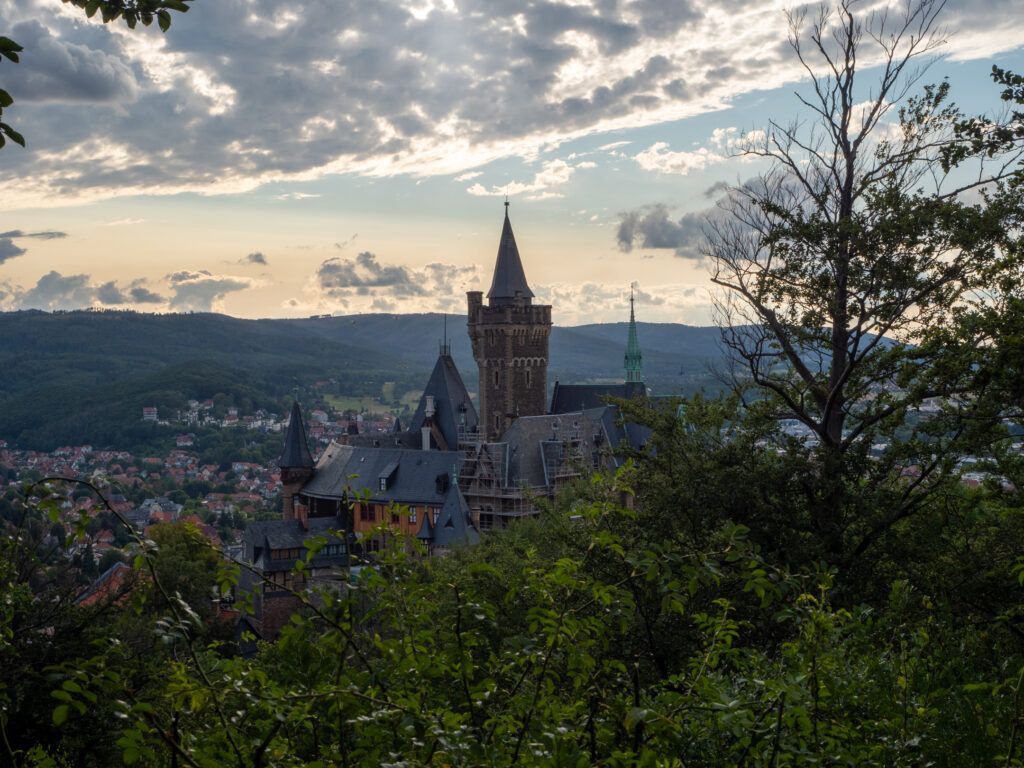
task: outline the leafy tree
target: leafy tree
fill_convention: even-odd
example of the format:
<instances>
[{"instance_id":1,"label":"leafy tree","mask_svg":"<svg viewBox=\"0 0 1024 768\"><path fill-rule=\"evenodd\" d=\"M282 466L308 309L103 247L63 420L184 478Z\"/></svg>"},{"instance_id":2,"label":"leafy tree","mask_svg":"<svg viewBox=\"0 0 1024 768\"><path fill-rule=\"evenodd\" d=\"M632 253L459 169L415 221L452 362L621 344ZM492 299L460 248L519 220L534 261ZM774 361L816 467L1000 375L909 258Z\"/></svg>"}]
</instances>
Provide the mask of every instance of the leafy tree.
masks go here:
<instances>
[{"instance_id":1,"label":"leafy tree","mask_svg":"<svg viewBox=\"0 0 1024 768\"><path fill-rule=\"evenodd\" d=\"M737 377L750 382L767 397L758 407L802 424L817 446L804 474L807 519L802 523L834 562L857 558L899 520L918 512L926 494L939 489L955 464L953 442L968 433L961 418L907 420L928 398L965 398L975 384L970 375L949 376L949 348L928 341L930 330L954 327L964 307L1010 268L1004 259L1022 218L1020 190L1004 183L1014 176L1018 154L1011 145L975 142L964 134L965 117L950 103L948 83L911 93L927 67L921 64L942 41L935 32L941 1L913 0L898 17L885 12L857 16L852 2L841 0L834 9L824 8L809 21L804 11L790 13L790 44L810 76L810 97L798 97L811 114L810 121L784 125L773 122L744 148L747 154L769 160L770 171L730 191L720 215L709 221L706 253L713 265L713 282L722 288L718 308ZM857 67L867 58L880 58L880 72L867 94ZM889 444L884 462L878 464L870 454L873 444ZM973 160L981 168L968 176L965 165ZM985 137L1002 129L990 120ZM988 188L981 204L970 196ZM969 363L958 365L961 374L972 371Z\"/></svg>"}]
</instances>

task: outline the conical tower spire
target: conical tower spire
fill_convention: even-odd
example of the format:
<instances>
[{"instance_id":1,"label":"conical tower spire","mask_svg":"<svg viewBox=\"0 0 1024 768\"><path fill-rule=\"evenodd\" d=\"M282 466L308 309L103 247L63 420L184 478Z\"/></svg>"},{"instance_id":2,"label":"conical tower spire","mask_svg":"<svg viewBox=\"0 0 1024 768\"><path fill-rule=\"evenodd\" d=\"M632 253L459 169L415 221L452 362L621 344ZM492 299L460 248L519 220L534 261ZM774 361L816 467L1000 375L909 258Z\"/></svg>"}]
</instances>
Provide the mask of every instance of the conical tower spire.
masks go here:
<instances>
[{"instance_id":1,"label":"conical tower spire","mask_svg":"<svg viewBox=\"0 0 1024 768\"><path fill-rule=\"evenodd\" d=\"M531 304L534 296L528 285L520 256L512 229L508 213L509 202L505 200L505 215L491 287L487 294L491 307L519 301L527 305Z\"/></svg>"},{"instance_id":2,"label":"conical tower spire","mask_svg":"<svg viewBox=\"0 0 1024 768\"><path fill-rule=\"evenodd\" d=\"M292 407L288 427L285 436L282 454L279 460L279 466L283 469L312 468L314 464L307 441L299 403L295 400Z\"/></svg>"},{"instance_id":3,"label":"conical tower spire","mask_svg":"<svg viewBox=\"0 0 1024 768\"><path fill-rule=\"evenodd\" d=\"M642 381L642 355L638 341L634 309L634 300L633 289L631 285L630 306L630 315L627 346L624 359L626 378L626 383L637 383Z\"/></svg>"}]
</instances>

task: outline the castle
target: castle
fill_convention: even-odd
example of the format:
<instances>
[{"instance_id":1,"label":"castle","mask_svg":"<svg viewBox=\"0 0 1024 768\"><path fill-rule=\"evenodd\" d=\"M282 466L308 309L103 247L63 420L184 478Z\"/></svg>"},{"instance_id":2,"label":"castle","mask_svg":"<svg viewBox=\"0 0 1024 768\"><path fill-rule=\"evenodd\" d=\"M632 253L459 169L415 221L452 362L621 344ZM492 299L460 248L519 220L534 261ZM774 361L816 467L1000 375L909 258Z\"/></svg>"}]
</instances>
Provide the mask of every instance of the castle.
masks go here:
<instances>
[{"instance_id":1,"label":"castle","mask_svg":"<svg viewBox=\"0 0 1024 768\"><path fill-rule=\"evenodd\" d=\"M292 567L305 552L303 542L315 532L328 539L303 572L302 581L329 579L379 550L390 531L416 537L430 554L441 554L452 547L477 541L482 531L505 527L517 518L537 513L539 500L550 499L567 484L602 467L619 466L626 448L642 448L650 433L645 427L623 422L608 398L646 398L632 296L623 385L555 384L549 404L547 382L552 306L534 304L510 221L507 203L490 290L467 292L467 328L479 374L479 395L475 405L451 356L450 346L445 342L407 429L397 423L391 434L354 434L328 446L315 462L309 450L299 404L293 404L280 461L284 519L254 524L246 531L246 559L264 576L257 600L256 627L265 638L294 610L286 590L295 587Z\"/></svg>"}]
</instances>

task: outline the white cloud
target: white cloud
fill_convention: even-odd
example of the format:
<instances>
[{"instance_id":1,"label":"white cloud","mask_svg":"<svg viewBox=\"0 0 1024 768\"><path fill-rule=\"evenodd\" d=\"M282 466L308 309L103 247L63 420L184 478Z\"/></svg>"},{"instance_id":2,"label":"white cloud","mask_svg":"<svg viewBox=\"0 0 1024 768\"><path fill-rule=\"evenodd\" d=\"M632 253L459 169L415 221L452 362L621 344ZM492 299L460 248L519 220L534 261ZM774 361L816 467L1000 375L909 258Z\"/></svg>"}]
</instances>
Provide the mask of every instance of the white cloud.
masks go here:
<instances>
[{"instance_id":1,"label":"white cloud","mask_svg":"<svg viewBox=\"0 0 1024 768\"><path fill-rule=\"evenodd\" d=\"M669 149L669 145L665 142L657 142L636 155L633 159L645 170L661 173L685 175L691 172L704 170L708 165L719 163L725 160L725 156L702 147L695 151L674 152Z\"/></svg>"},{"instance_id":2,"label":"white cloud","mask_svg":"<svg viewBox=\"0 0 1024 768\"><path fill-rule=\"evenodd\" d=\"M478 183L468 188L467 192L472 195L479 196L497 196L501 195L522 196L529 200L540 200L557 197L563 197L562 193L556 192L553 188L562 186L570 180L576 168L570 165L563 160L555 159L544 163L541 168L529 182L522 182L514 181L502 186L493 186L489 189Z\"/></svg>"},{"instance_id":3,"label":"white cloud","mask_svg":"<svg viewBox=\"0 0 1024 768\"><path fill-rule=\"evenodd\" d=\"M189 312L204 312L219 311L223 309L223 302L227 294L248 289L257 286L260 282L251 278L227 275L217 275L205 270L193 271L187 269L169 274L166 278L172 294L169 301L169 308L174 311Z\"/></svg>"}]
</instances>

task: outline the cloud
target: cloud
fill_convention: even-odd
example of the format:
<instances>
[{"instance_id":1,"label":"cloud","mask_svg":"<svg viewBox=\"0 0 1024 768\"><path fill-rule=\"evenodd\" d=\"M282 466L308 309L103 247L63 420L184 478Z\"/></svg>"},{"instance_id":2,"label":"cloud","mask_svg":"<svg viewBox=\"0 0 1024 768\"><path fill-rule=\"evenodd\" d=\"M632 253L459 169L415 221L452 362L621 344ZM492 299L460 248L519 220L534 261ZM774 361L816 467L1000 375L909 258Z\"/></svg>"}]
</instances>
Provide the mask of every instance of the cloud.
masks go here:
<instances>
[{"instance_id":1,"label":"cloud","mask_svg":"<svg viewBox=\"0 0 1024 768\"><path fill-rule=\"evenodd\" d=\"M67 237L66 233L58 231L49 231L27 232L20 230L11 230L4 232L0 232L0 238L30 238L46 240L57 239L62 239Z\"/></svg>"},{"instance_id":2,"label":"cloud","mask_svg":"<svg viewBox=\"0 0 1024 768\"><path fill-rule=\"evenodd\" d=\"M167 299L143 286L147 281L143 278L138 278L125 287L120 286L115 280L96 284L88 274L65 275L55 270L51 270L38 279L32 287L26 289L0 280L0 311L21 309L68 310L101 307L128 306L138 304L165 304Z\"/></svg>"},{"instance_id":3,"label":"cloud","mask_svg":"<svg viewBox=\"0 0 1024 768\"><path fill-rule=\"evenodd\" d=\"M14 243L14 239L32 238L44 240L59 239L67 237L66 233L57 231L26 232L20 229L0 232L0 264L27 253L27 249Z\"/></svg>"},{"instance_id":4,"label":"cloud","mask_svg":"<svg viewBox=\"0 0 1024 768\"><path fill-rule=\"evenodd\" d=\"M454 181L458 182L462 182L474 179L482 175L484 173L481 171L473 171L461 174L455 177Z\"/></svg>"},{"instance_id":5,"label":"cloud","mask_svg":"<svg viewBox=\"0 0 1024 768\"><path fill-rule=\"evenodd\" d=\"M419 268L383 263L371 252L362 252L354 258L346 259L335 257L322 262L315 273L313 282L314 302L302 307L311 311L323 311L330 308L355 306L372 311L449 311L464 306L466 291L478 285L480 272L476 265L463 266L443 263L431 263Z\"/></svg>"},{"instance_id":6,"label":"cloud","mask_svg":"<svg viewBox=\"0 0 1024 768\"><path fill-rule=\"evenodd\" d=\"M69 275L65 276L55 271L51 271L39 278L34 287L16 296L16 306L25 309L31 308L47 310L79 308L92 305L96 297L97 287L90 285L88 274Z\"/></svg>"},{"instance_id":7,"label":"cloud","mask_svg":"<svg viewBox=\"0 0 1024 768\"><path fill-rule=\"evenodd\" d=\"M511 4L502 0L408 3L397 0L307 0L293 12L273 0L215 0L177 17L171 34L83 22L79 13L56 12L37 2L0 0L0 12L12 36L27 47L23 62L5 74L5 85L20 105L31 147L6 157L0 172L0 209L147 193L235 193L270 183L306 182L329 174L456 176L507 156L533 159L561 142L590 135L621 136L621 131L676 121L722 109L740 96L801 81L805 74L785 46L786 20L777 2L724 0L557 0ZM1024 44L1021 0L1006 0L981 6L950 0L944 20L953 30L946 51L954 57L991 57ZM857 62L869 69L878 59L868 44Z\"/></svg>"},{"instance_id":8,"label":"cloud","mask_svg":"<svg viewBox=\"0 0 1024 768\"><path fill-rule=\"evenodd\" d=\"M265 266L269 264L266 256L261 252L257 251L249 253L249 254L241 259L239 263L250 265L261 265Z\"/></svg>"},{"instance_id":9,"label":"cloud","mask_svg":"<svg viewBox=\"0 0 1024 768\"><path fill-rule=\"evenodd\" d=\"M140 304L161 304L166 302L166 298L159 294L151 290L141 286L135 286L129 289L129 294L133 303Z\"/></svg>"},{"instance_id":10,"label":"cloud","mask_svg":"<svg viewBox=\"0 0 1024 768\"><path fill-rule=\"evenodd\" d=\"M131 298L127 295L118 287L114 281L110 281L100 285L95 288L95 300L104 305L121 305L131 303Z\"/></svg>"},{"instance_id":11,"label":"cloud","mask_svg":"<svg viewBox=\"0 0 1024 768\"><path fill-rule=\"evenodd\" d=\"M703 147L695 151L672 152L666 142L657 142L636 155L634 159L643 169L660 173L685 175L693 171L701 171L709 165L725 161L725 156L711 151Z\"/></svg>"},{"instance_id":12,"label":"cloud","mask_svg":"<svg viewBox=\"0 0 1024 768\"><path fill-rule=\"evenodd\" d=\"M317 270L317 276L320 288L329 295L344 296L353 292L360 295L370 295L371 289L386 288L395 295L405 296L423 295L425 291L422 281L417 281L411 271L404 266L394 265L382 265L374 254L364 251L354 259L346 259L334 258L324 261Z\"/></svg>"},{"instance_id":13,"label":"cloud","mask_svg":"<svg viewBox=\"0 0 1024 768\"><path fill-rule=\"evenodd\" d=\"M0 236L0 264L4 263L8 260L23 255L28 250L15 244L11 238Z\"/></svg>"},{"instance_id":14,"label":"cloud","mask_svg":"<svg viewBox=\"0 0 1024 768\"><path fill-rule=\"evenodd\" d=\"M20 103L49 102L83 104L108 103L115 104L133 101L138 95L139 89L131 66L118 56L55 36L39 21L30 21L14 25L10 35L26 49L21 64L5 72L5 86Z\"/></svg>"},{"instance_id":15,"label":"cloud","mask_svg":"<svg viewBox=\"0 0 1024 768\"><path fill-rule=\"evenodd\" d=\"M306 199L317 198L321 197L321 195L317 193L290 192L288 193L284 193L273 196L273 199L281 201L298 201Z\"/></svg>"},{"instance_id":16,"label":"cloud","mask_svg":"<svg viewBox=\"0 0 1024 768\"><path fill-rule=\"evenodd\" d=\"M475 184L467 189L468 193L475 196L494 196L503 195L516 196L521 195L530 200L539 200L564 196L560 193L556 192L551 188L562 186L569 181L577 168L560 159L556 159L544 163L531 181L527 182L511 182L503 186L492 186L489 190L479 183Z\"/></svg>"},{"instance_id":17,"label":"cloud","mask_svg":"<svg viewBox=\"0 0 1024 768\"><path fill-rule=\"evenodd\" d=\"M255 286L256 282L248 278L225 275L216 275L204 270L197 271L183 270L167 275L171 293L169 304L170 309L185 312L209 312L220 307L227 294L247 289Z\"/></svg>"},{"instance_id":18,"label":"cloud","mask_svg":"<svg viewBox=\"0 0 1024 768\"><path fill-rule=\"evenodd\" d=\"M104 226L125 226L145 223L148 219L140 218L126 218L122 219L114 220L105 223Z\"/></svg>"},{"instance_id":19,"label":"cloud","mask_svg":"<svg viewBox=\"0 0 1024 768\"><path fill-rule=\"evenodd\" d=\"M668 206L661 204L655 204L627 212L621 213L616 235L618 246L623 252L630 252L635 247L646 249L673 249L676 256L687 258L701 258L696 248L702 237L702 224L707 214L704 212L686 213L676 220L670 219Z\"/></svg>"}]
</instances>

